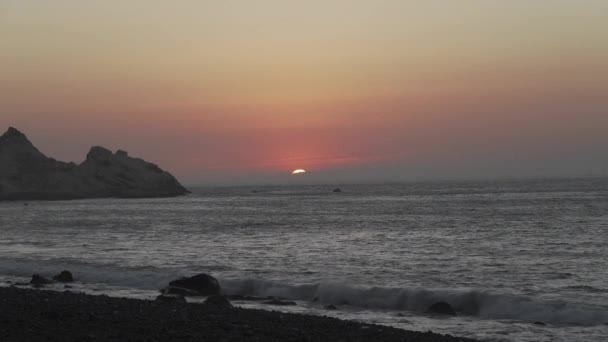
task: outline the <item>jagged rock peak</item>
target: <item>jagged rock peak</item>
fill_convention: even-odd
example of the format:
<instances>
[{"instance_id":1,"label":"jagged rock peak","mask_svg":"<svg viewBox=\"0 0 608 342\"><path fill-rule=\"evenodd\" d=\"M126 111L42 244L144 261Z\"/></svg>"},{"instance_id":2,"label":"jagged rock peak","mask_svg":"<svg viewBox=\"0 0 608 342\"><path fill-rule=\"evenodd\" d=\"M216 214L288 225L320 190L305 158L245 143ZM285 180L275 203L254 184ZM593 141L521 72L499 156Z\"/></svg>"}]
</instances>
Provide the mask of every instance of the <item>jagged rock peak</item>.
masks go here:
<instances>
[{"instance_id":1,"label":"jagged rock peak","mask_svg":"<svg viewBox=\"0 0 608 342\"><path fill-rule=\"evenodd\" d=\"M116 197L122 198L169 197L187 194L189 192L172 175L159 167L142 159L128 157L126 152L119 150L115 153L100 146L95 146L90 149L84 162L79 165L57 161L42 154L20 131L12 127L0 137L0 200L36 200L71 199Z\"/></svg>"},{"instance_id":2,"label":"jagged rock peak","mask_svg":"<svg viewBox=\"0 0 608 342\"><path fill-rule=\"evenodd\" d=\"M0 137L0 149L10 152L20 151L22 154L26 151L31 154L41 154L33 145L26 136L25 134L13 127L9 127L7 131L2 135Z\"/></svg>"},{"instance_id":3,"label":"jagged rock peak","mask_svg":"<svg viewBox=\"0 0 608 342\"><path fill-rule=\"evenodd\" d=\"M88 153L87 156L86 160L89 161L101 161L108 160L113 157L113 153L109 150L103 147L99 146L93 146Z\"/></svg>"},{"instance_id":4,"label":"jagged rock peak","mask_svg":"<svg viewBox=\"0 0 608 342\"><path fill-rule=\"evenodd\" d=\"M4 140L9 139L18 140L16 139L23 140L28 140L26 136L21 132L15 128L13 127L9 127L8 129L0 138Z\"/></svg>"}]
</instances>

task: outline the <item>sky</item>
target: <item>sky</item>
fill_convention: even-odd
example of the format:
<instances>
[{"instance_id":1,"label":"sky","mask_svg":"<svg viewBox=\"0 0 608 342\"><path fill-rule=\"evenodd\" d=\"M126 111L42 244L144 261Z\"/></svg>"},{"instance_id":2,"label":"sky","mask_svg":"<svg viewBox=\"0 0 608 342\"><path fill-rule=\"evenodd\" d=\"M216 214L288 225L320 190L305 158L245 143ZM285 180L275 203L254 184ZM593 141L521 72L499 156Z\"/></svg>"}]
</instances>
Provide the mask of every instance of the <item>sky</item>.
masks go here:
<instances>
[{"instance_id":1,"label":"sky","mask_svg":"<svg viewBox=\"0 0 608 342\"><path fill-rule=\"evenodd\" d=\"M23 131L42 152L59 160L81 162L92 144L125 151L156 163L188 184L276 183L289 182L353 182L404 181L408 180L591 176L608 176L608 0L493 1L321 0L294 1L276 0L158 1L0 0L0 131L13 126ZM292 169L307 169L306 175L290 176Z\"/></svg>"}]
</instances>

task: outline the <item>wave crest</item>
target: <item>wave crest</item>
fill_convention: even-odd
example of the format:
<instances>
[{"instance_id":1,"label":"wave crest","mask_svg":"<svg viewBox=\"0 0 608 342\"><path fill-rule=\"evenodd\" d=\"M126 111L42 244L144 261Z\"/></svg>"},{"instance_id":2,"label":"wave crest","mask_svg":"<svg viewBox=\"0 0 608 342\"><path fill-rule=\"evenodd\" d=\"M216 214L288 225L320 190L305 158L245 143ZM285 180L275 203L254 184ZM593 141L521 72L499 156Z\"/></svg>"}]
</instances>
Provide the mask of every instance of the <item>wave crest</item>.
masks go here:
<instances>
[{"instance_id":1,"label":"wave crest","mask_svg":"<svg viewBox=\"0 0 608 342\"><path fill-rule=\"evenodd\" d=\"M322 303L352 306L375 310L403 310L423 313L433 304L440 301L449 302L460 314L476 316L488 319L497 319L531 321L540 321L553 324L589 326L606 324L608 320L608 308L604 307L560 301L541 301L525 296L499 294L488 291L472 289L433 289L411 288L369 287L333 282L298 285L260 279L249 279L219 278L220 282L225 293L263 297L271 296L300 301L318 301ZM195 273L185 269L160 269L152 267L124 267L98 266L70 261L63 263L57 260L49 261L5 260L0 260L0 274L28 277L37 272L50 277L64 269L72 271L78 281L95 284L104 284L146 290L158 290L166 286L171 280Z\"/></svg>"},{"instance_id":2,"label":"wave crest","mask_svg":"<svg viewBox=\"0 0 608 342\"><path fill-rule=\"evenodd\" d=\"M440 301L448 302L461 314L478 316L482 318L531 321L541 321L553 324L588 326L606 324L608 320L608 309L600 307L557 301L552 302L540 301L524 296L498 294L487 291L471 289L437 289L370 287L353 286L341 283L323 283L308 285L292 285L265 280L249 279L223 279L222 285L226 293L257 296L273 296L294 300L311 301L316 300L320 302L341 305L350 305L369 309L392 310L404 310L423 313L433 304Z\"/></svg>"}]
</instances>

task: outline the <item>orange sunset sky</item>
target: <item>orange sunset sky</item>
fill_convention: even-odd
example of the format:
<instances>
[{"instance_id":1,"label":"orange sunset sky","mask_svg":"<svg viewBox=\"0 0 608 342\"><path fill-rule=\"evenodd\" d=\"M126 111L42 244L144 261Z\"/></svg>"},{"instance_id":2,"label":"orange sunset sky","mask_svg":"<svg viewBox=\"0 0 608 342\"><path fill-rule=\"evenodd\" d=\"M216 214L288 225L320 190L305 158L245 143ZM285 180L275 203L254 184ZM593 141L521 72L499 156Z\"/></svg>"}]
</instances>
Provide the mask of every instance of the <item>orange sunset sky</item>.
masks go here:
<instances>
[{"instance_id":1,"label":"orange sunset sky","mask_svg":"<svg viewBox=\"0 0 608 342\"><path fill-rule=\"evenodd\" d=\"M14 125L28 135L41 151L60 160L82 162L91 144L121 149L159 164L187 184L225 182L287 182L293 169L304 168L309 181L365 181L470 178L608 175L608 1L519 1L466 0L460 1L352 0L160 1L0 0L0 131Z\"/></svg>"}]
</instances>

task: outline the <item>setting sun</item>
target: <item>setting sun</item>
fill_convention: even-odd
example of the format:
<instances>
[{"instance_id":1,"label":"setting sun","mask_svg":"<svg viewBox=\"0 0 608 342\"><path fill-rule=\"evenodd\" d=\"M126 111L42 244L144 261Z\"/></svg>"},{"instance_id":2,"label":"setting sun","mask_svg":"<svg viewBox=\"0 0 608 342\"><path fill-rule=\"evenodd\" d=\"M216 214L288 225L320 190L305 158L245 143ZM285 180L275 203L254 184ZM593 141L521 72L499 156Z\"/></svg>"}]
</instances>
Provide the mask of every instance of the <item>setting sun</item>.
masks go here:
<instances>
[{"instance_id":1,"label":"setting sun","mask_svg":"<svg viewBox=\"0 0 608 342\"><path fill-rule=\"evenodd\" d=\"M293 171L292 174L293 175L299 174L303 174L306 173L306 170L302 169L297 169Z\"/></svg>"}]
</instances>

